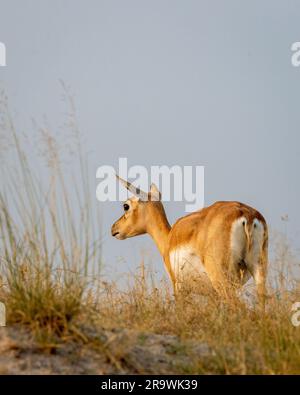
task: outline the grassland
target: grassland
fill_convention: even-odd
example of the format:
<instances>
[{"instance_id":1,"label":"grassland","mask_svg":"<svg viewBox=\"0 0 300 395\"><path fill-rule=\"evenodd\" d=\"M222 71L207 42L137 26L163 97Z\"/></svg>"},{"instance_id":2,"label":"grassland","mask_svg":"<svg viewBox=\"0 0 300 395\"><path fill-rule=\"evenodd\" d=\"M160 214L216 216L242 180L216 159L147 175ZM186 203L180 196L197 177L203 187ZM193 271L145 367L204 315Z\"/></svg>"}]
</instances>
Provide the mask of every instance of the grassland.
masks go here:
<instances>
[{"instance_id":1,"label":"grassland","mask_svg":"<svg viewBox=\"0 0 300 395\"><path fill-rule=\"evenodd\" d=\"M101 275L101 240L93 202L94 194L89 185L89 170L80 143L80 138L73 101L65 89L65 97L69 105L67 128L73 140L72 153L79 165L71 188L65 176L60 146L48 127L36 125L38 145L47 174L46 182L39 174L26 147L28 140L15 127L5 94L0 95L0 144L1 172L0 209L0 301L5 303L7 311L7 328L0 328L0 373L170 373L229 374L300 374L300 328L291 324L291 308L294 302L300 301L300 284L290 273L292 263L285 244L271 263L272 270L269 279L269 293L265 314L249 304L225 303L212 292L203 299L187 292L175 303L169 284L165 280L157 282L152 271L141 263L130 286L121 289L112 282L103 282Z\"/></svg>"}]
</instances>

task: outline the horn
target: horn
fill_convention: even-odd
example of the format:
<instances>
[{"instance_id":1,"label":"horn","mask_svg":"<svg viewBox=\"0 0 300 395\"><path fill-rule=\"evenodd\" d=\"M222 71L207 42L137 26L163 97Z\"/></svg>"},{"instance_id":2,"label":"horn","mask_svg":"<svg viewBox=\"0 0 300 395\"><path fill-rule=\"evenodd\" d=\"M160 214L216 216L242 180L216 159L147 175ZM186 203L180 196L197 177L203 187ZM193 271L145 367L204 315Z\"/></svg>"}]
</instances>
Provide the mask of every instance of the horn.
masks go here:
<instances>
[{"instance_id":1,"label":"horn","mask_svg":"<svg viewBox=\"0 0 300 395\"><path fill-rule=\"evenodd\" d=\"M117 178L125 188L143 201L148 201L148 193L147 193L143 191L139 188L135 187L134 185L127 181L123 179L117 174L116 175Z\"/></svg>"}]
</instances>

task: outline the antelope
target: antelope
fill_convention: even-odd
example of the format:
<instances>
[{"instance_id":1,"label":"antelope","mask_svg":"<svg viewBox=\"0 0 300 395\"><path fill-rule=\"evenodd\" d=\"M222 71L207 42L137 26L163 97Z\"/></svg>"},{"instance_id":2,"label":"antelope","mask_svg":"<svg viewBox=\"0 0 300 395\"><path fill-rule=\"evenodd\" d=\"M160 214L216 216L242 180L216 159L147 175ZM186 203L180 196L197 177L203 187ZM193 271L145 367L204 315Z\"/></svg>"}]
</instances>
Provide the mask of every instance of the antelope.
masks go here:
<instances>
[{"instance_id":1,"label":"antelope","mask_svg":"<svg viewBox=\"0 0 300 395\"><path fill-rule=\"evenodd\" d=\"M243 286L252 275L254 279L258 298L264 307L265 287L268 259L268 231L267 224L263 216L255 209L245 204L235 201L219 201L198 211L189 214L177 220L172 227L169 223L161 199L161 194L155 184L151 184L149 193L145 192L117 176L118 180L134 195L123 203L124 213L112 226L111 231L113 237L121 240L147 233L152 237L163 259L166 270L172 282L175 295L179 292L183 284L191 280L195 281L199 278L207 277L213 289L220 293L232 296L227 290Z\"/></svg>"}]
</instances>

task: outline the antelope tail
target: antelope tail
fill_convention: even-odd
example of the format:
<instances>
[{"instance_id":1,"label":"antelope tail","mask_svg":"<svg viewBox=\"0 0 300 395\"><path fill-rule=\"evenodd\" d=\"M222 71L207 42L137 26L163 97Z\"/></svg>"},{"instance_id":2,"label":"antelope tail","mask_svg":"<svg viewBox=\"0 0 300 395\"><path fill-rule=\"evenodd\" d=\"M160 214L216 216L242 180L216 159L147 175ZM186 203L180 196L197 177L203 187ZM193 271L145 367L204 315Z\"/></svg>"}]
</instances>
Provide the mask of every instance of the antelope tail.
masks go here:
<instances>
[{"instance_id":1,"label":"antelope tail","mask_svg":"<svg viewBox=\"0 0 300 395\"><path fill-rule=\"evenodd\" d=\"M252 246L252 238L251 225L245 218L244 225L244 229L246 237L247 242L247 246L246 248L247 252L249 252Z\"/></svg>"}]
</instances>

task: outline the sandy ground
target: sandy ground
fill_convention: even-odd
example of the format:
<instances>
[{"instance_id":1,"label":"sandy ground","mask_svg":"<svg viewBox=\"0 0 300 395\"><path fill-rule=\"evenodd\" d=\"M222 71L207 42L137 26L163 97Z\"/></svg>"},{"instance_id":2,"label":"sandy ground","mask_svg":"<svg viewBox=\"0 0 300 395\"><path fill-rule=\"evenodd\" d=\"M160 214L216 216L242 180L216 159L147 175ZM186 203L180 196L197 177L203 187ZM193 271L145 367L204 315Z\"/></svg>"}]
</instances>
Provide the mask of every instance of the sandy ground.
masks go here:
<instances>
[{"instance_id":1,"label":"sandy ground","mask_svg":"<svg viewBox=\"0 0 300 395\"><path fill-rule=\"evenodd\" d=\"M0 328L0 374L121 374L152 374L189 373L191 364L198 360L203 361L207 358L211 358L213 353L206 344L189 343L180 341L176 336L145 333L124 329L103 330L99 331L87 330L90 342L85 345L81 342L67 341L59 345L42 347L33 338L28 330L15 326L11 327ZM95 346L95 342L101 344L101 348Z\"/></svg>"}]
</instances>

